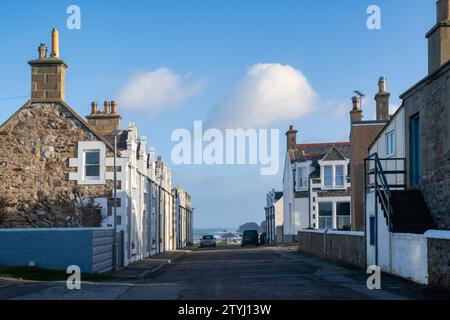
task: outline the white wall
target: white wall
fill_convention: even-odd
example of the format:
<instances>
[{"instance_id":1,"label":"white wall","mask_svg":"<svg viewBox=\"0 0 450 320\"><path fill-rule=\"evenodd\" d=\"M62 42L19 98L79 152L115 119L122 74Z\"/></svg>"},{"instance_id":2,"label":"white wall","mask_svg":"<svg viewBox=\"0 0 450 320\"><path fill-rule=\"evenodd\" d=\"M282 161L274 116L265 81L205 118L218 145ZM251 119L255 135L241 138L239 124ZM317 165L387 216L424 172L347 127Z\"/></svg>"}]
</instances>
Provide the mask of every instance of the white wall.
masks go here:
<instances>
[{"instance_id":1,"label":"white wall","mask_svg":"<svg viewBox=\"0 0 450 320\"><path fill-rule=\"evenodd\" d=\"M423 235L411 234L400 234L394 233L392 236L392 269L391 273L413 281L422 284L428 284L428 259L427 240Z\"/></svg>"},{"instance_id":2,"label":"white wall","mask_svg":"<svg viewBox=\"0 0 450 320\"><path fill-rule=\"evenodd\" d=\"M405 108L401 107L389 124L384 128L379 137L370 149L370 154L378 153L379 158L405 158L405 132L404 109ZM381 164L385 170L405 170L403 161L395 161L391 160L389 161L381 161ZM389 156L387 155L386 144L386 134L391 132L395 132L395 147L394 154ZM387 178L389 184L404 184L404 175L388 175Z\"/></svg>"}]
</instances>

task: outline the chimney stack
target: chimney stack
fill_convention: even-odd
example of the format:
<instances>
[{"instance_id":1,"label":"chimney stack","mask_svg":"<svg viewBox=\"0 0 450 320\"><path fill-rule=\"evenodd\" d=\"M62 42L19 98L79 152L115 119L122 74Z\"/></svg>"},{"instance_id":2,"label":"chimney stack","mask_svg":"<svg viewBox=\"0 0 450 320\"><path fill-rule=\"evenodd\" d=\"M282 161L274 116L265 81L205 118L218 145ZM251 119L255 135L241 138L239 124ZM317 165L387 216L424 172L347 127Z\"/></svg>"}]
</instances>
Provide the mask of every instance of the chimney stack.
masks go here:
<instances>
[{"instance_id":1,"label":"chimney stack","mask_svg":"<svg viewBox=\"0 0 450 320\"><path fill-rule=\"evenodd\" d=\"M378 84L379 90L375 97L376 105L376 120L381 121L388 121L390 117L389 112L389 103L390 95L391 94L386 91L386 78L384 77L380 77L379 80Z\"/></svg>"},{"instance_id":2,"label":"chimney stack","mask_svg":"<svg viewBox=\"0 0 450 320\"><path fill-rule=\"evenodd\" d=\"M52 43L51 56L47 58L47 48L45 44L41 44L38 49L39 54L38 59L34 60L28 62L32 69L31 98L32 102L43 101L47 102L65 100L65 74L67 66L63 61L59 59L59 38L57 30L53 28L52 33Z\"/></svg>"},{"instance_id":3,"label":"chimney stack","mask_svg":"<svg viewBox=\"0 0 450 320\"><path fill-rule=\"evenodd\" d=\"M121 125L121 116L117 112L117 103L114 101L104 101L104 110L102 111L97 108L98 106L96 102L91 103L92 110L91 114L86 116L88 122L99 134L104 135L110 135L114 131L119 130Z\"/></svg>"},{"instance_id":4,"label":"chimney stack","mask_svg":"<svg viewBox=\"0 0 450 320\"><path fill-rule=\"evenodd\" d=\"M426 36L428 40L429 70L430 75L439 69L443 65L450 60L450 0L439 0L436 4L436 25L428 32Z\"/></svg>"},{"instance_id":5,"label":"chimney stack","mask_svg":"<svg viewBox=\"0 0 450 320\"><path fill-rule=\"evenodd\" d=\"M293 125L291 125L286 133L287 139L287 151L295 151L297 147L297 135L298 131L295 129Z\"/></svg>"},{"instance_id":6,"label":"chimney stack","mask_svg":"<svg viewBox=\"0 0 450 320\"><path fill-rule=\"evenodd\" d=\"M352 110L350 113L351 123L358 122L362 121L363 117L362 113L361 104L362 102L361 97L357 96L353 96L355 97L352 97L352 106L353 104Z\"/></svg>"}]
</instances>

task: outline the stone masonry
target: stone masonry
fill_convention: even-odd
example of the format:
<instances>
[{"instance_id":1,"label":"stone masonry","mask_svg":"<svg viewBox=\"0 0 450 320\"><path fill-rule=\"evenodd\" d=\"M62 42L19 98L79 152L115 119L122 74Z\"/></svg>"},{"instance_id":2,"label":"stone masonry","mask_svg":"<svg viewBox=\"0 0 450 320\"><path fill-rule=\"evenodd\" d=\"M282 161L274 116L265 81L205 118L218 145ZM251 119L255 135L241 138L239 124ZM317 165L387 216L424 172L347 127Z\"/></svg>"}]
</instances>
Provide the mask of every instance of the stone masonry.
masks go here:
<instances>
[{"instance_id":1,"label":"stone masonry","mask_svg":"<svg viewBox=\"0 0 450 320\"><path fill-rule=\"evenodd\" d=\"M61 191L70 191L76 183L68 180L69 173L74 170L68 166L70 158L77 157L77 141L96 141L100 139L88 128L68 109L61 103L28 103L0 127L0 190L10 199L9 217L13 218L19 199L31 199L40 191L55 193ZM87 196L104 197L110 193L112 182L108 181L105 185L86 186L83 190ZM108 150L107 156L113 156L113 152ZM8 225L8 219L5 226L20 227L15 225Z\"/></svg>"},{"instance_id":2,"label":"stone masonry","mask_svg":"<svg viewBox=\"0 0 450 320\"><path fill-rule=\"evenodd\" d=\"M450 106L450 63L448 63L435 73L429 76L400 97L404 100L406 137L410 137L409 128L409 122L411 117L418 113L420 114L421 146L421 155L422 177L420 187L429 208L437 224L438 229L445 230L450 230L450 150L448 149L450 124L449 118ZM410 142L408 138L406 140L406 154L410 155Z\"/></svg>"}]
</instances>

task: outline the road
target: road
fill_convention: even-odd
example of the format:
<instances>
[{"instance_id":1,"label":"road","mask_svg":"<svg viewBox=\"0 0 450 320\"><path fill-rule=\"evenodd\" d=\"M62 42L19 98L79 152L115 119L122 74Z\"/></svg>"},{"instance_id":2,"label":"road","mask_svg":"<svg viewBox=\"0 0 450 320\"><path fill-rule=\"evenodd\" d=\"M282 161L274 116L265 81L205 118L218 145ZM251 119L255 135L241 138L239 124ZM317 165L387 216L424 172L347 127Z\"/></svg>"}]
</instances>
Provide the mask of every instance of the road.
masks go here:
<instances>
[{"instance_id":1,"label":"road","mask_svg":"<svg viewBox=\"0 0 450 320\"><path fill-rule=\"evenodd\" d=\"M79 299L100 300L160 300L253 300L330 299L392 299L396 300L411 299L429 299L450 298L441 294L432 292L402 279L382 274L382 290L369 290L366 285L368 276L360 269L298 253L295 248L283 247L239 248L228 247L213 249L196 249L183 255L180 259L160 269L141 280L128 280L103 283L83 283L81 290L69 291L64 283L0 283L0 299L33 300L75 300Z\"/></svg>"}]
</instances>

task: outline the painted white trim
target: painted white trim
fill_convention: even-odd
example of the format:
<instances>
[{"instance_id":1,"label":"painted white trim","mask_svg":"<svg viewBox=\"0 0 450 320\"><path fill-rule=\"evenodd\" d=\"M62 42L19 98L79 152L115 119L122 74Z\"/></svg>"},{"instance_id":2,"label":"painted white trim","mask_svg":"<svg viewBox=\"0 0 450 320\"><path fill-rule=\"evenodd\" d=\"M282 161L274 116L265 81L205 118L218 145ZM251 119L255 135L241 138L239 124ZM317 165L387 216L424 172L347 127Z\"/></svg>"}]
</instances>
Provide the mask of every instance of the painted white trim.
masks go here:
<instances>
[{"instance_id":1,"label":"painted white trim","mask_svg":"<svg viewBox=\"0 0 450 320\"><path fill-rule=\"evenodd\" d=\"M106 183L106 146L103 142L99 141L78 141L78 147L77 158L69 158L69 166L77 168L77 172L69 173L69 180L73 181L77 181L77 185L101 185ZM99 179L91 179L93 178L86 179L84 171L85 171L85 151L98 150L100 151L100 174Z\"/></svg>"},{"instance_id":2,"label":"painted white trim","mask_svg":"<svg viewBox=\"0 0 450 320\"><path fill-rule=\"evenodd\" d=\"M450 240L450 231L442 230L430 230L424 233L426 234L422 235L426 238L439 239Z\"/></svg>"}]
</instances>

